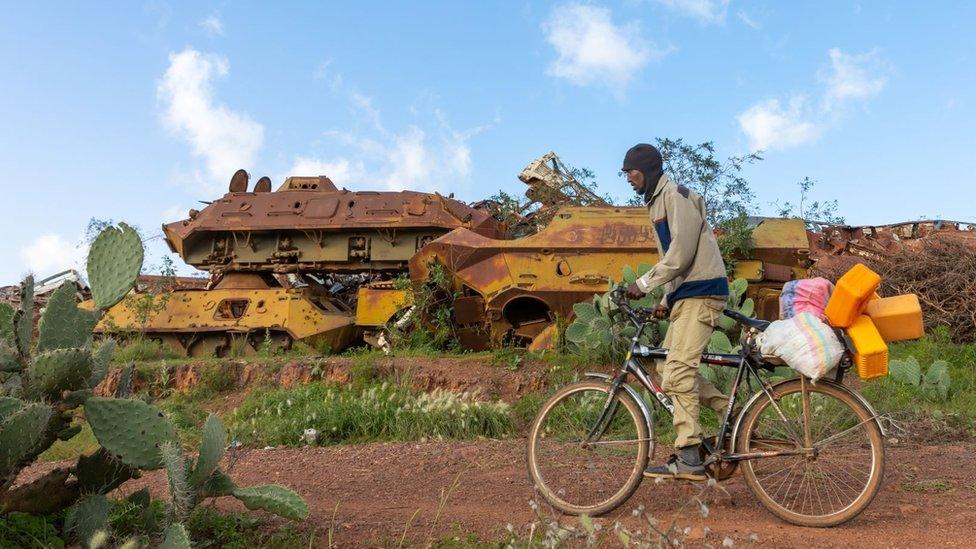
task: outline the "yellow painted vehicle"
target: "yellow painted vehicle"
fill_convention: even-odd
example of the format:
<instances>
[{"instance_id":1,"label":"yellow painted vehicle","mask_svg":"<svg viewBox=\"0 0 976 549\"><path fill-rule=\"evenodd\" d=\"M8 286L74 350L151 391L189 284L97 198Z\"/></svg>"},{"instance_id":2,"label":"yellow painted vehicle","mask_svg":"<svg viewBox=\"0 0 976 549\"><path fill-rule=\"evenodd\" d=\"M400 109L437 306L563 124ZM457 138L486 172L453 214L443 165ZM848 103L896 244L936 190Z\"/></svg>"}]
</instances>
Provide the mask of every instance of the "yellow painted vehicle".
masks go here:
<instances>
[{"instance_id":1,"label":"yellow painted vehicle","mask_svg":"<svg viewBox=\"0 0 976 549\"><path fill-rule=\"evenodd\" d=\"M274 192L269 179L263 178L248 192L248 174L241 169L232 177L228 193L199 211L191 210L188 219L164 225L163 230L169 247L191 265L211 273L207 288L135 293L108 311L95 332L123 334L141 333L190 356L226 355L236 344L243 355L254 352L263 345L286 349L299 340L321 349L340 350L359 340L367 329L384 325L401 295L385 284L406 271L409 259L431 241L458 227L491 237L502 236L498 223L488 214L456 200L433 193L353 191L338 188L326 177L290 177ZM360 288L371 285L386 290L383 302L359 308Z\"/></svg>"}]
</instances>

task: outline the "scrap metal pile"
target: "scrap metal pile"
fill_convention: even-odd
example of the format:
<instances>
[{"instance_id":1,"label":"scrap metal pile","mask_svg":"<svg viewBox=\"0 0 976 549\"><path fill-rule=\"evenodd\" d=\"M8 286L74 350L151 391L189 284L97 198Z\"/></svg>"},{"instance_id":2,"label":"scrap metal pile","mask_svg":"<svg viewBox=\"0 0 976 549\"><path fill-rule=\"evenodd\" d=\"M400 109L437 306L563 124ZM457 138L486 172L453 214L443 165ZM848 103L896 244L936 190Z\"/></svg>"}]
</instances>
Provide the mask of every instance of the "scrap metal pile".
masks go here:
<instances>
[{"instance_id":1,"label":"scrap metal pile","mask_svg":"<svg viewBox=\"0 0 976 549\"><path fill-rule=\"evenodd\" d=\"M863 262L882 276L882 295L917 294L921 303L926 327L945 326L954 342L970 342L976 340L976 229L976 225L962 222L927 220L880 226L829 226L811 234L811 254L816 262L814 269L820 276L835 280L856 262Z\"/></svg>"}]
</instances>

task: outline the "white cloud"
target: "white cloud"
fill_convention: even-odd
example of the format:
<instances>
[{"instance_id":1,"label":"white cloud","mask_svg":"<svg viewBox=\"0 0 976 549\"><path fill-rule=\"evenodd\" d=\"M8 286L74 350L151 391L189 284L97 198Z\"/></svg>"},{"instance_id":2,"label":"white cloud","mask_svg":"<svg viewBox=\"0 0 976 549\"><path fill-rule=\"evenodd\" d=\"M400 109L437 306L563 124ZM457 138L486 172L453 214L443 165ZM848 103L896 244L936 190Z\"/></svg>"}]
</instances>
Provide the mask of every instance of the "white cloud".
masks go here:
<instances>
[{"instance_id":1,"label":"white cloud","mask_svg":"<svg viewBox=\"0 0 976 549\"><path fill-rule=\"evenodd\" d=\"M755 103L736 117L741 131L748 137L751 149L782 150L798 146L817 139L830 127L841 123L851 102L873 98L882 92L887 83L886 66L875 51L859 54L847 54L835 47L828 51L830 67L820 72L820 81L824 84L818 104L812 105L803 94L792 95L785 107L776 99L769 99Z\"/></svg>"},{"instance_id":2,"label":"white cloud","mask_svg":"<svg viewBox=\"0 0 976 549\"><path fill-rule=\"evenodd\" d=\"M754 104L736 117L740 128L747 136L752 150L780 150L794 147L816 139L822 131L818 124L807 118L806 99L802 96L793 96L785 109L777 99L771 99Z\"/></svg>"},{"instance_id":3,"label":"white cloud","mask_svg":"<svg viewBox=\"0 0 976 549\"><path fill-rule=\"evenodd\" d=\"M558 56L547 69L548 75L566 79L576 85L585 86L596 83L624 88L630 81L649 61L664 58L672 49L658 50L644 39L637 22L617 26L612 20L610 9L590 5L567 4L556 7L542 26L546 39L555 49Z\"/></svg>"},{"instance_id":4,"label":"white cloud","mask_svg":"<svg viewBox=\"0 0 976 549\"><path fill-rule=\"evenodd\" d=\"M222 21L215 15L210 15L199 22L199 26L203 29L205 33L212 37L220 36L224 36L224 29Z\"/></svg>"},{"instance_id":5,"label":"white cloud","mask_svg":"<svg viewBox=\"0 0 976 549\"><path fill-rule=\"evenodd\" d=\"M19 254L21 259L31 271L42 277L70 268L82 270L85 253L75 242L70 242L61 235L54 233L48 233L37 238L20 250Z\"/></svg>"},{"instance_id":6,"label":"white cloud","mask_svg":"<svg viewBox=\"0 0 976 549\"><path fill-rule=\"evenodd\" d=\"M191 144L194 154L204 159L207 170L207 190L216 191L222 189L233 173L239 168L251 168L263 142L264 127L244 113L235 112L215 102L213 81L228 74L229 64L223 56L202 53L188 47L183 51L169 56L170 64L157 88L157 96L163 107L162 120L169 130L185 139Z\"/></svg>"},{"instance_id":7,"label":"white cloud","mask_svg":"<svg viewBox=\"0 0 976 549\"><path fill-rule=\"evenodd\" d=\"M828 53L832 64L829 73L822 77L827 86L824 101L824 108L828 110L833 109L847 101L869 99L881 93L886 86L887 80L884 67L876 51L859 54L846 54L838 48L831 48Z\"/></svg>"},{"instance_id":8,"label":"white cloud","mask_svg":"<svg viewBox=\"0 0 976 549\"><path fill-rule=\"evenodd\" d=\"M337 91L342 85L343 81L343 77L342 73L332 68L333 63L333 59L327 59L318 65L313 72L313 77L318 80L322 80L326 82L333 91Z\"/></svg>"},{"instance_id":9,"label":"white cloud","mask_svg":"<svg viewBox=\"0 0 976 549\"><path fill-rule=\"evenodd\" d=\"M657 2L671 10L696 19L703 24L724 24L727 13L729 0L657 0Z\"/></svg>"},{"instance_id":10,"label":"white cloud","mask_svg":"<svg viewBox=\"0 0 976 549\"><path fill-rule=\"evenodd\" d=\"M170 223L182 220L187 219L190 208L178 205L174 205L164 210L161 214L161 219L163 223Z\"/></svg>"},{"instance_id":11,"label":"white cloud","mask_svg":"<svg viewBox=\"0 0 976 549\"><path fill-rule=\"evenodd\" d=\"M470 139L493 126L489 124L462 131L455 130L441 111L435 109L432 113L416 112L417 118L436 121L437 125L411 124L399 132L388 130L382 120L382 116L370 97L357 93L351 93L349 97L351 109L362 118L368 131L364 134L347 131L330 130L324 134L344 149L344 153L326 158L299 156L294 159L288 175L327 175L339 186L361 189L367 188L451 192L462 189L471 173L473 163Z\"/></svg>"},{"instance_id":12,"label":"white cloud","mask_svg":"<svg viewBox=\"0 0 976 549\"><path fill-rule=\"evenodd\" d=\"M327 161L311 157L297 156L287 174L281 177L282 182L286 176L313 176L326 175L339 187L358 181L362 181L366 176L366 170L362 162L356 162L343 158Z\"/></svg>"},{"instance_id":13,"label":"white cloud","mask_svg":"<svg viewBox=\"0 0 976 549\"><path fill-rule=\"evenodd\" d=\"M743 10L739 10L736 14L739 20L749 27L755 30L760 30L762 27L761 23L752 18L748 13Z\"/></svg>"}]
</instances>

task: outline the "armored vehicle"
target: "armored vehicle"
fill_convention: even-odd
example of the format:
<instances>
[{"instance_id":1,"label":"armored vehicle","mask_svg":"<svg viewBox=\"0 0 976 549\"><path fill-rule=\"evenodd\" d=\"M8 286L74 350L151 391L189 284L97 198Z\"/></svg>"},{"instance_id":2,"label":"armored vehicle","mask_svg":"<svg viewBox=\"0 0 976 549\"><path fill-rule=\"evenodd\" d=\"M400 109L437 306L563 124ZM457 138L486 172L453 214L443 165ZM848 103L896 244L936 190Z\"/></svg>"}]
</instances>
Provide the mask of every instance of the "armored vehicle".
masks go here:
<instances>
[{"instance_id":1,"label":"armored vehicle","mask_svg":"<svg viewBox=\"0 0 976 549\"><path fill-rule=\"evenodd\" d=\"M431 241L459 227L491 239L502 235L498 224L488 213L476 210L459 201L436 194L406 191L386 192L339 190L328 177L290 177L274 192L269 178L261 178L249 192L247 173L241 170L232 177L228 193L199 210L190 210L188 219L162 226L167 244L187 263L212 275L205 289L180 289L170 292L133 294L108 312L96 330L103 332L139 332L192 356L226 355L236 344L242 354L254 353L263 345L283 349L300 339L320 349L340 350L358 338L360 331L356 324L357 290L363 284L387 281L406 271L409 259Z\"/></svg>"}]
</instances>

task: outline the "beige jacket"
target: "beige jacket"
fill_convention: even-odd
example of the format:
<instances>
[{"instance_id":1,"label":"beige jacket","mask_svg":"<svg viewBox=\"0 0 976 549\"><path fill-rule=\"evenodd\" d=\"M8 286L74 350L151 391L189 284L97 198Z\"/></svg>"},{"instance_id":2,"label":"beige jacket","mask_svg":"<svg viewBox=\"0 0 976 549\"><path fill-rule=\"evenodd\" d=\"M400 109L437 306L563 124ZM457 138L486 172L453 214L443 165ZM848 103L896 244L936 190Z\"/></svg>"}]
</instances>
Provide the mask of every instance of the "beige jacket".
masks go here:
<instances>
[{"instance_id":1,"label":"beige jacket","mask_svg":"<svg viewBox=\"0 0 976 549\"><path fill-rule=\"evenodd\" d=\"M663 284L665 292L661 304L671 307L679 300L691 297L707 297L726 298L729 293L726 269L715 237L705 218L705 207L703 199L692 191L671 181L667 175L663 175L648 205L650 219L654 227L660 260L653 268L636 281L639 288L646 293Z\"/></svg>"}]
</instances>

